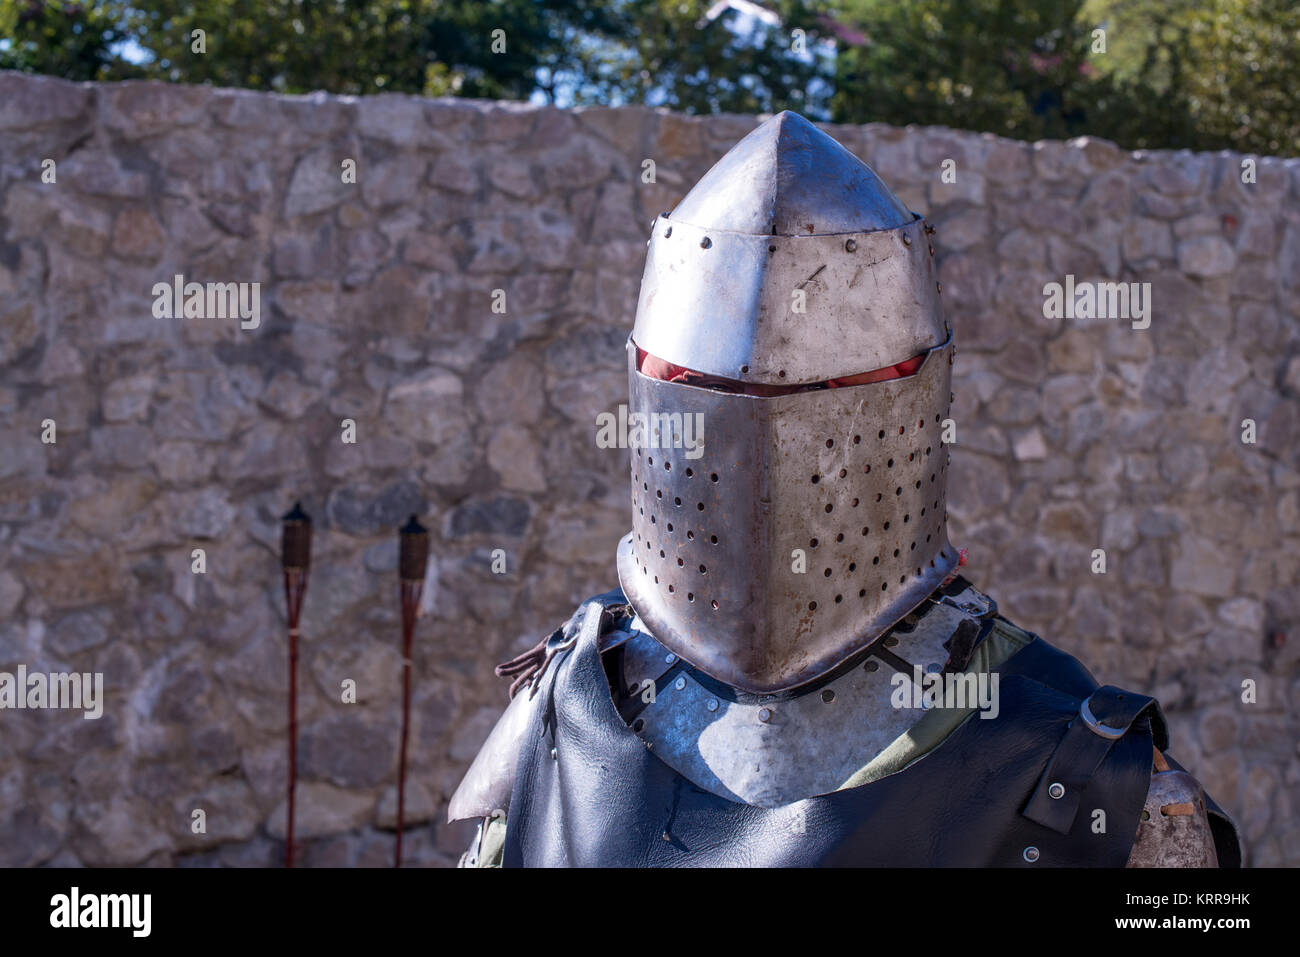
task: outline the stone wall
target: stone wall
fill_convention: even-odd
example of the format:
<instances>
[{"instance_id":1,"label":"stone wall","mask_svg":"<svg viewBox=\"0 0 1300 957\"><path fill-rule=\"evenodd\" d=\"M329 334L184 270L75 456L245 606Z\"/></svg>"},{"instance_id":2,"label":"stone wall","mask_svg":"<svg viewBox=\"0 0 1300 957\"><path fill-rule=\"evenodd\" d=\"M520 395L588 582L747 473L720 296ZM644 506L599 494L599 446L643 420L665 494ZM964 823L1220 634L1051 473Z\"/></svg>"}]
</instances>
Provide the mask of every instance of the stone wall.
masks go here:
<instances>
[{"instance_id":1,"label":"stone wall","mask_svg":"<svg viewBox=\"0 0 1300 957\"><path fill-rule=\"evenodd\" d=\"M277 96L191 86L91 85L0 74L0 670L103 672L105 713L0 710L0 864L274 864L284 817L285 647L277 518L300 497L317 524L303 629L299 827L306 864L385 864L390 856L400 699L395 527L414 511L433 528L433 558L416 645L409 857L446 865L465 847L466 828L443 823L446 801L506 699L491 666L530 645L588 595L612 586L614 541L629 527L626 452L595 447L595 415L625 399L624 341L632 321L649 223L756 122L749 116L691 118L637 108L569 111L459 100ZM1098 140L1028 144L944 129L867 126L831 130L934 224L944 300L958 337L951 507L953 541L970 549L969 576L996 596L1006 614L1082 657L1102 680L1156 693L1171 720L1175 753L1242 824L1255 864L1299 864L1300 596L1300 402L1300 161L1260 158L1248 185L1237 154L1130 153ZM1044 318L1043 285L1069 276L1151 283L1151 324ZM261 321L154 318L154 283L187 280L260 283ZM340 701L344 680L356 681L358 703ZM206 834L192 833L193 809L206 811ZM192 572L193 549L205 549L206 572ZM492 573L493 550L504 550L506 574ZM343 420L355 422L356 444L342 442Z\"/></svg>"}]
</instances>

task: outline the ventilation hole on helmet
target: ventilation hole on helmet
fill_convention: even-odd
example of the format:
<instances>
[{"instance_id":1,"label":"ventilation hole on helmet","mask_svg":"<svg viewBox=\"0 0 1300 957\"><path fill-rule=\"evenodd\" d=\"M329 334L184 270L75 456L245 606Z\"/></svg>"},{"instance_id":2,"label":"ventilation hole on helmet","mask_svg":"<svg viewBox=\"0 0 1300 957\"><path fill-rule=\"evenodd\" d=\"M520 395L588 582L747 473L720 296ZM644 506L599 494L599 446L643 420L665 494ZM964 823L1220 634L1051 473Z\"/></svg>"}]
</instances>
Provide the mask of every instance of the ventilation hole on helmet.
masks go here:
<instances>
[{"instance_id":1,"label":"ventilation hole on helmet","mask_svg":"<svg viewBox=\"0 0 1300 957\"><path fill-rule=\"evenodd\" d=\"M810 540L810 547L815 548L819 545L819 541L816 537Z\"/></svg>"},{"instance_id":2,"label":"ventilation hole on helmet","mask_svg":"<svg viewBox=\"0 0 1300 957\"><path fill-rule=\"evenodd\" d=\"M648 457L647 462L648 460L648 464L652 466L653 464L653 459L652 457Z\"/></svg>"},{"instance_id":3,"label":"ventilation hole on helmet","mask_svg":"<svg viewBox=\"0 0 1300 957\"><path fill-rule=\"evenodd\" d=\"M856 563L850 563L848 569L850 573L854 572L856 569Z\"/></svg>"},{"instance_id":4,"label":"ventilation hole on helmet","mask_svg":"<svg viewBox=\"0 0 1300 957\"><path fill-rule=\"evenodd\" d=\"M675 497L674 500L674 505L680 507L681 505L681 501L680 497Z\"/></svg>"},{"instance_id":5,"label":"ventilation hole on helmet","mask_svg":"<svg viewBox=\"0 0 1300 957\"><path fill-rule=\"evenodd\" d=\"M888 530L890 526L890 522L886 521L883 526L883 530Z\"/></svg>"},{"instance_id":6,"label":"ventilation hole on helmet","mask_svg":"<svg viewBox=\"0 0 1300 957\"><path fill-rule=\"evenodd\" d=\"M924 516L927 510L924 506L921 510L921 516Z\"/></svg>"},{"instance_id":7,"label":"ventilation hole on helmet","mask_svg":"<svg viewBox=\"0 0 1300 957\"><path fill-rule=\"evenodd\" d=\"M692 530L688 530L687 535L687 539L690 540L694 540L694 534Z\"/></svg>"},{"instance_id":8,"label":"ventilation hole on helmet","mask_svg":"<svg viewBox=\"0 0 1300 957\"><path fill-rule=\"evenodd\" d=\"M900 585L901 585L906 583L906 579L905 574L904 576L900 576L900 582L899 580Z\"/></svg>"},{"instance_id":9,"label":"ventilation hole on helmet","mask_svg":"<svg viewBox=\"0 0 1300 957\"><path fill-rule=\"evenodd\" d=\"M715 482L715 483L719 481L719 477L716 473L712 473L710 477L711 481Z\"/></svg>"},{"instance_id":10,"label":"ventilation hole on helmet","mask_svg":"<svg viewBox=\"0 0 1300 957\"><path fill-rule=\"evenodd\" d=\"M901 485L900 487L896 487L896 496L902 495L901 494Z\"/></svg>"},{"instance_id":11,"label":"ventilation hole on helmet","mask_svg":"<svg viewBox=\"0 0 1300 957\"><path fill-rule=\"evenodd\" d=\"M916 542L914 541L911 545L908 551L915 550L916 546Z\"/></svg>"},{"instance_id":12,"label":"ventilation hole on helmet","mask_svg":"<svg viewBox=\"0 0 1300 957\"><path fill-rule=\"evenodd\" d=\"M935 418L935 422L938 423L940 420L940 415L936 414Z\"/></svg>"},{"instance_id":13,"label":"ventilation hole on helmet","mask_svg":"<svg viewBox=\"0 0 1300 957\"><path fill-rule=\"evenodd\" d=\"M642 453L641 449L637 449L637 455L638 457L642 457Z\"/></svg>"},{"instance_id":14,"label":"ventilation hole on helmet","mask_svg":"<svg viewBox=\"0 0 1300 957\"><path fill-rule=\"evenodd\" d=\"M924 428L924 419L920 419L919 421L918 419L918 428Z\"/></svg>"},{"instance_id":15,"label":"ventilation hole on helmet","mask_svg":"<svg viewBox=\"0 0 1300 957\"><path fill-rule=\"evenodd\" d=\"M836 537L836 542L843 542L844 538L845 537L843 533L839 533Z\"/></svg>"},{"instance_id":16,"label":"ventilation hole on helmet","mask_svg":"<svg viewBox=\"0 0 1300 957\"><path fill-rule=\"evenodd\" d=\"M930 477L930 482L934 482L936 478L936 474L932 473Z\"/></svg>"},{"instance_id":17,"label":"ventilation hole on helmet","mask_svg":"<svg viewBox=\"0 0 1300 957\"><path fill-rule=\"evenodd\" d=\"M864 469L864 473L869 474L871 471L871 466L869 463L865 465Z\"/></svg>"},{"instance_id":18,"label":"ventilation hole on helmet","mask_svg":"<svg viewBox=\"0 0 1300 957\"><path fill-rule=\"evenodd\" d=\"M659 557L662 559L666 557L664 551L660 549L659 553Z\"/></svg>"},{"instance_id":19,"label":"ventilation hole on helmet","mask_svg":"<svg viewBox=\"0 0 1300 957\"><path fill-rule=\"evenodd\" d=\"M828 438L825 443L825 444L828 449L833 447L834 443L833 439Z\"/></svg>"},{"instance_id":20,"label":"ventilation hole on helmet","mask_svg":"<svg viewBox=\"0 0 1300 957\"><path fill-rule=\"evenodd\" d=\"M887 467L892 468L894 464L894 461L891 457L887 462Z\"/></svg>"},{"instance_id":21,"label":"ventilation hole on helmet","mask_svg":"<svg viewBox=\"0 0 1300 957\"><path fill-rule=\"evenodd\" d=\"M657 498L662 499L663 495L661 490L657 490L656 493Z\"/></svg>"},{"instance_id":22,"label":"ventilation hole on helmet","mask_svg":"<svg viewBox=\"0 0 1300 957\"><path fill-rule=\"evenodd\" d=\"M694 473L692 469L688 467L685 470L685 474L687 478L692 477Z\"/></svg>"},{"instance_id":23,"label":"ventilation hole on helmet","mask_svg":"<svg viewBox=\"0 0 1300 957\"><path fill-rule=\"evenodd\" d=\"M856 508L859 504L859 498L855 498L851 500L851 506Z\"/></svg>"},{"instance_id":24,"label":"ventilation hole on helmet","mask_svg":"<svg viewBox=\"0 0 1300 957\"><path fill-rule=\"evenodd\" d=\"M656 585L660 583L659 582L658 576L654 576L653 580Z\"/></svg>"},{"instance_id":25,"label":"ventilation hole on helmet","mask_svg":"<svg viewBox=\"0 0 1300 957\"><path fill-rule=\"evenodd\" d=\"M914 485L915 489L920 489L922 484L920 480L917 480Z\"/></svg>"},{"instance_id":26,"label":"ventilation hole on helmet","mask_svg":"<svg viewBox=\"0 0 1300 957\"><path fill-rule=\"evenodd\" d=\"M859 597L865 597L867 593L865 588L859 590Z\"/></svg>"},{"instance_id":27,"label":"ventilation hole on helmet","mask_svg":"<svg viewBox=\"0 0 1300 957\"><path fill-rule=\"evenodd\" d=\"M883 493L878 493L876 498L876 502L878 503L882 501L883 497Z\"/></svg>"},{"instance_id":28,"label":"ventilation hole on helmet","mask_svg":"<svg viewBox=\"0 0 1300 957\"><path fill-rule=\"evenodd\" d=\"M861 533L863 536L867 536L869 533L869 528L870 527L864 526Z\"/></svg>"},{"instance_id":29,"label":"ventilation hole on helmet","mask_svg":"<svg viewBox=\"0 0 1300 957\"><path fill-rule=\"evenodd\" d=\"M847 476L847 470L842 468L839 473L839 477L843 478Z\"/></svg>"},{"instance_id":30,"label":"ventilation hole on helmet","mask_svg":"<svg viewBox=\"0 0 1300 957\"><path fill-rule=\"evenodd\" d=\"M882 582L881 590L886 591L888 587L888 583L886 582Z\"/></svg>"},{"instance_id":31,"label":"ventilation hole on helmet","mask_svg":"<svg viewBox=\"0 0 1300 957\"><path fill-rule=\"evenodd\" d=\"M883 429L878 432L878 437L879 439L883 439L885 435L885 433Z\"/></svg>"},{"instance_id":32,"label":"ventilation hole on helmet","mask_svg":"<svg viewBox=\"0 0 1300 957\"><path fill-rule=\"evenodd\" d=\"M810 478L811 483L816 484L819 482L819 475L815 474Z\"/></svg>"},{"instance_id":33,"label":"ventilation hole on helmet","mask_svg":"<svg viewBox=\"0 0 1300 957\"><path fill-rule=\"evenodd\" d=\"M930 560L929 565L932 569L933 568L935 567L935 562L932 558L932 560Z\"/></svg>"},{"instance_id":34,"label":"ventilation hole on helmet","mask_svg":"<svg viewBox=\"0 0 1300 957\"><path fill-rule=\"evenodd\" d=\"M940 556L946 559L947 557L946 550L941 549Z\"/></svg>"},{"instance_id":35,"label":"ventilation hole on helmet","mask_svg":"<svg viewBox=\"0 0 1300 957\"><path fill-rule=\"evenodd\" d=\"M875 556L873 559L873 565L878 565L880 560L879 556Z\"/></svg>"},{"instance_id":36,"label":"ventilation hole on helmet","mask_svg":"<svg viewBox=\"0 0 1300 957\"><path fill-rule=\"evenodd\" d=\"M825 507L824 512L829 513L833 511L833 504L829 503Z\"/></svg>"},{"instance_id":37,"label":"ventilation hole on helmet","mask_svg":"<svg viewBox=\"0 0 1300 957\"><path fill-rule=\"evenodd\" d=\"M648 491L648 483L643 483L643 489L644 491Z\"/></svg>"},{"instance_id":38,"label":"ventilation hole on helmet","mask_svg":"<svg viewBox=\"0 0 1300 957\"><path fill-rule=\"evenodd\" d=\"M717 610L719 606L717 601L712 599L711 604L712 609Z\"/></svg>"},{"instance_id":39,"label":"ventilation hole on helmet","mask_svg":"<svg viewBox=\"0 0 1300 957\"><path fill-rule=\"evenodd\" d=\"M718 538L715 534L710 537L710 541L713 545L718 543Z\"/></svg>"},{"instance_id":40,"label":"ventilation hole on helmet","mask_svg":"<svg viewBox=\"0 0 1300 957\"><path fill-rule=\"evenodd\" d=\"M930 455L932 451L931 447L927 446L926 451L925 449L926 455Z\"/></svg>"},{"instance_id":41,"label":"ventilation hole on helmet","mask_svg":"<svg viewBox=\"0 0 1300 957\"><path fill-rule=\"evenodd\" d=\"M651 518L651 524L656 524L656 518L652 513Z\"/></svg>"},{"instance_id":42,"label":"ventilation hole on helmet","mask_svg":"<svg viewBox=\"0 0 1300 957\"><path fill-rule=\"evenodd\" d=\"M687 592L687 598L688 602L694 602L695 597L693 592Z\"/></svg>"},{"instance_id":43,"label":"ventilation hole on helmet","mask_svg":"<svg viewBox=\"0 0 1300 957\"><path fill-rule=\"evenodd\" d=\"M836 595L834 599L835 603L841 603L842 601L842 595Z\"/></svg>"},{"instance_id":44,"label":"ventilation hole on helmet","mask_svg":"<svg viewBox=\"0 0 1300 957\"><path fill-rule=\"evenodd\" d=\"M640 507L639 508L638 510L640 515L644 516L644 509Z\"/></svg>"},{"instance_id":45,"label":"ventilation hole on helmet","mask_svg":"<svg viewBox=\"0 0 1300 957\"><path fill-rule=\"evenodd\" d=\"M667 531L671 532L673 531L673 527L672 523L667 523L666 525Z\"/></svg>"},{"instance_id":46,"label":"ventilation hole on helmet","mask_svg":"<svg viewBox=\"0 0 1300 957\"><path fill-rule=\"evenodd\" d=\"M829 578L832 574L832 570L829 568L824 569L824 576Z\"/></svg>"},{"instance_id":47,"label":"ventilation hole on helmet","mask_svg":"<svg viewBox=\"0 0 1300 957\"><path fill-rule=\"evenodd\" d=\"M921 570L918 566L915 573L918 578L921 574Z\"/></svg>"},{"instance_id":48,"label":"ventilation hole on helmet","mask_svg":"<svg viewBox=\"0 0 1300 957\"><path fill-rule=\"evenodd\" d=\"M677 563L679 567L684 567L684 559L678 557L677 562Z\"/></svg>"},{"instance_id":49,"label":"ventilation hole on helmet","mask_svg":"<svg viewBox=\"0 0 1300 957\"><path fill-rule=\"evenodd\" d=\"M915 453L909 453L908 460L909 462L914 460L915 456Z\"/></svg>"},{"instance_id":50,"label":"ventilation hole on helmet","mask_svg":"<svg viewBox=\"0 0 1300 957\"><path fill-rule=\"evenodd\" d=\"M704 503L700 502L698 503L697 504L697 510L702 512L705 508Z\"/></svg>"},{"instance_id":51,"label":"ventilation hole on helmet","mask_svg":"<svg viewBox=\"0 0 1300 957\"><path fill-rule=\"evenodd\" d=\"M669 593L674 593L675 591L675 587L671 584L669 584L667 589Z\"/></svg>"},{"instance_id":52,"label":"ventilation hole on helmet","mask_svg":"<svg viewBox=\"0 0 1300 957\"><path fill-rule=\"evenodd\" d=\"M910 520L910 514L905 514L904 519L904 523L908 523Z\"/></svg>"},{"instance_id":53,"label":"ventilation hole on helmet","mask_svg":"<svg viewBox=\"0 0 1300 957\"><path fill-rule=\"evenodd\" d=\"M817 602L811 600L808 604L808 611L817 611Z\"/></svg>"},{"instance_id":54,"label":"ventilation hole on helmet","mask_svg":"<svg viewBox=\"0 0 1300 957\"><path fill-rule=\"evenodd\" d=\"M671 464L669 461L665 461L664 465L665 469L665 471L671 471Z\"/></svg>"},{"instance_id":55,"label":"ventilation hole on helmet","mask_svg":"<svg viewBox=\"0 0 1300 957\"><path fill-rule=\"evenodd\" d=\"M900 549L894 549L893 552L893 557L897 558L900 554Z\"/></svg>"},{"instance_id":56,"label":"ventilation hole on helmet","mask_svg":"<svg viewBox=\"0 0 1300 957\"><path fill-rule=\"evenodd\" d=\"M699 571L702 575L707 573L707 569L705 565L701 564L699 567Z\"/></svg>"},{"instance_id":57,"label":"ventilation hole on helmet","mask_svg":"<svg viewBox=\"0 0 1300 957\"><path fill-rule=\"evenodd\" d=\"M899 434L901 435L905 433L905 427L900 425L899 430Z\"/></svg>"},{"instance_id":58,"label":"ventilation hole on helmet","mask_svg":"<svg viewBox=\"0 0 1300 957\"><path fill-rule=\"evenodd\" d=\"M861 435L854 435L852 440L855 445L860 443L861 439Z\"/></svg>"}]
</instances>

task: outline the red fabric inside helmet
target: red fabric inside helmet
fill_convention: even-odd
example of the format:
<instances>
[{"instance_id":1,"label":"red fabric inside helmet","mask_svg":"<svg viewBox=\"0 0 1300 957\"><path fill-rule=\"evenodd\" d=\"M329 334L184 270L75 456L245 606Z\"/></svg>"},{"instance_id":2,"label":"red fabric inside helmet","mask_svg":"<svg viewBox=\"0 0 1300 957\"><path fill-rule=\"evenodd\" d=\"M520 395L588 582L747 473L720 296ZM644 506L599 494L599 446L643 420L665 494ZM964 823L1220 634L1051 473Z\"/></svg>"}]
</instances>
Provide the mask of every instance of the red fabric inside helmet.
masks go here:
<instances>
[{"instance_id":1,"label":"red fabric inside helmet","mask_svg":"<svg viewBox=\"0 0 1300 957\"><path fill-rule=\"evenodd\" d=\"M924 362L928 353L922 353L894 365L845 377L830 379L817 383L785 386L749 383L701 373L664 361L637 347L638 370L649 378L759 396L776 396L817 389L853 386L906 377L915 374Z\"/></svg>"}]
</instances>

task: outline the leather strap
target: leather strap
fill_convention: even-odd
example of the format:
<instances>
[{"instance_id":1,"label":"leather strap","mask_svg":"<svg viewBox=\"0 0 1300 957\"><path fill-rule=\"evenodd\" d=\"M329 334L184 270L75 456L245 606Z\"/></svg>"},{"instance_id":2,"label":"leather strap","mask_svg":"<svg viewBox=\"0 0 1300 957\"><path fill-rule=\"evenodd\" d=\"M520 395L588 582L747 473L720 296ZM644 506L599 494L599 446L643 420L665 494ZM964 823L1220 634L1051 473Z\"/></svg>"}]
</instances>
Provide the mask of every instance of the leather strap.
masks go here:
<instances>
[{"instance_id":1,"label":"leather strap","mask_svg":"<svg viewBox=\"0 0 1300 957\"><path fill-rule=\"evenodd\" d=\"M1111 686L1099 687L1080 702L1079 713L1070 723L1048 762L1022 814L1026 818L1062 834L1070 833L1090 780L1116 741L1123 737L1141 717L1148 717L1156 747L1167 747L1167 733L1163 716L1155 699Z\"/></svg>"}]
</instances>

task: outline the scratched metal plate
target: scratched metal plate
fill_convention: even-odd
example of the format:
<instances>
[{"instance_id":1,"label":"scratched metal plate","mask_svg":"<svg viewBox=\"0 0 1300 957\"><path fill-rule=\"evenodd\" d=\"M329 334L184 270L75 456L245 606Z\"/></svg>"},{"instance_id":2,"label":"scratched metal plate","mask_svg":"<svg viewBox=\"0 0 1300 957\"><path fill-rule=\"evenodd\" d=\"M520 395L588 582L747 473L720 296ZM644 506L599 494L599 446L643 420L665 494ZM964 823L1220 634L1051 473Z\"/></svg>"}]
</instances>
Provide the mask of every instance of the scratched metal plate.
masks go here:
<instances>
[{"instance_id":1,"label":"scratched metal plate","mask_svg":"<svg viewBox=\"0 0 1300 957\"><path fill-rule=\"evenodd\" d=\"M770 236L729 233L662 218L655 223L642 282L633 339L651 355L693 370L747 382L787 385L818 382L888 367L941 344L948 336L941 310L934 262L922 219L893 230L836 235ZM803 290L803 312L794 310L795 290Z\"/></svg>"},{"instance_id":2,"label":"scratched metal plate","mask_svg":"<svg viewBox=\"0 0 1300 957\"><path fill-rule=\"evenodd\" d=\"M727 799L764 807L778 807L809 797L833 792L919 720L925 710L916 708L897 709L892 703L894 669L871 657L827 683L799 697L737 700L700 681L698 672L688 668L657 682L633 729L660 759L697 785ZM948 656L943 644L966 615L946 604L931 608L910 633L895 632L898 643L888 650L925 671L936 671ZM657 660L660 655L645 651L646 660Z\"/></svg>"}]
</instances>

